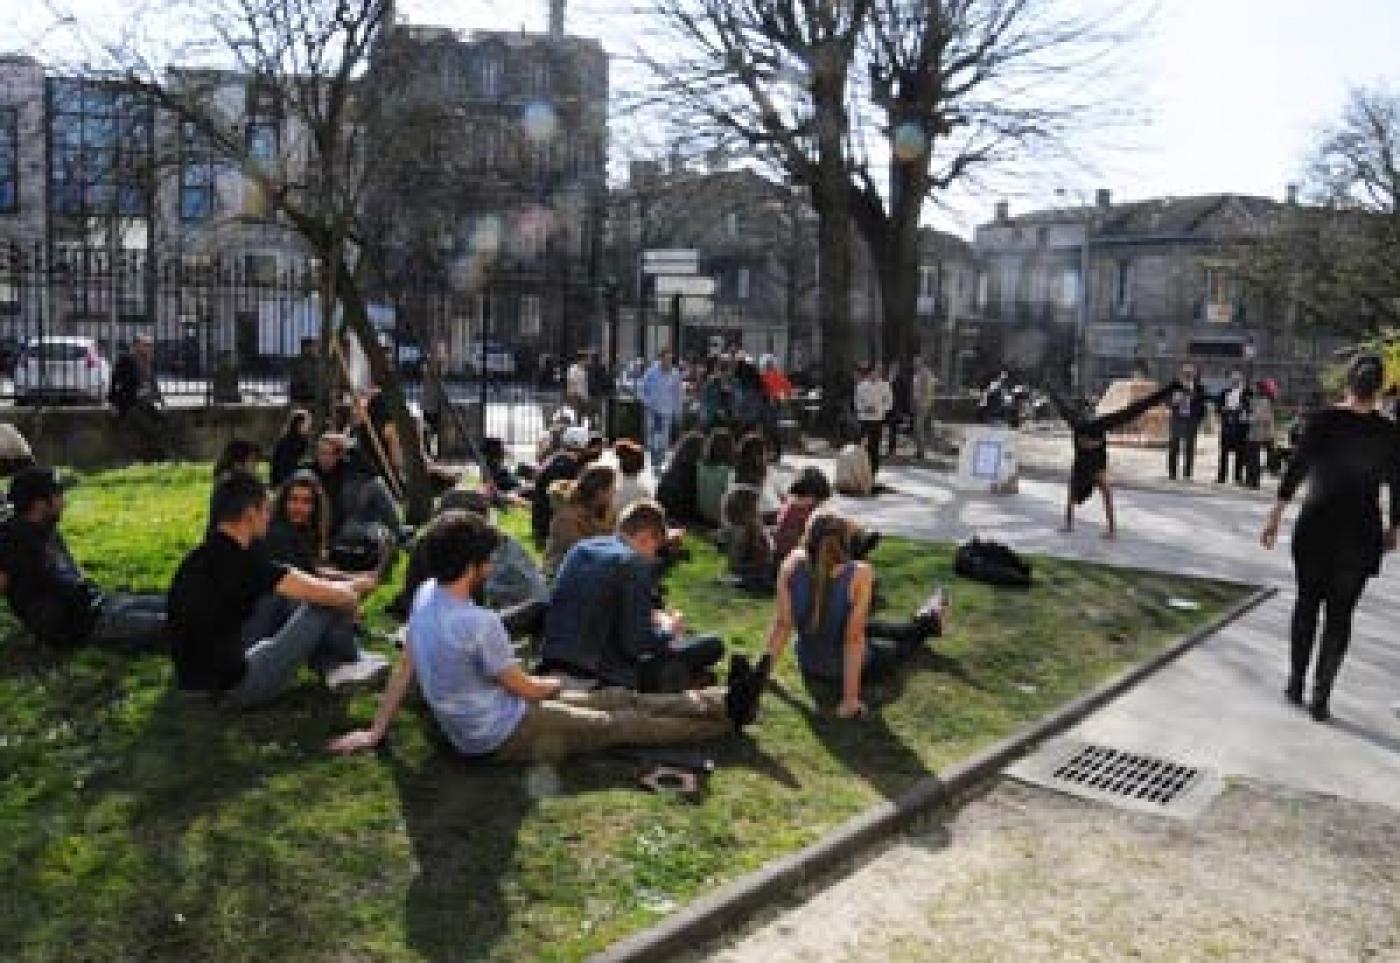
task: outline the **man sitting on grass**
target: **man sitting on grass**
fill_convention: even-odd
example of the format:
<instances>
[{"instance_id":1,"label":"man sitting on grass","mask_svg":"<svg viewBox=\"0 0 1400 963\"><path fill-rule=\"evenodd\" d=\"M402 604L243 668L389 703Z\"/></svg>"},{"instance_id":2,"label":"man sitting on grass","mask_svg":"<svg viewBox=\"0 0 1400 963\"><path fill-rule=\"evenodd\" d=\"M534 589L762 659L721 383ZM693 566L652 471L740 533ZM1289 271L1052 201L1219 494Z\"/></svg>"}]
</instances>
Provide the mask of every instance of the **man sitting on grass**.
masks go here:
<instances>
[{"instance_id":1,"label":"man sitting on grass","mask_svg":"<svg viewBox=\"0 0 1400 963\"><path fill-rule=\"evenodd\" d=\"M630 506L617 523L616 535L584 539L567 552L557 574L546 614L540 672L647 692L678 692L721 660L724 645L717 636L686 637L681 613L657 610L657 556L669 538L664 510L654 501L639 501Z\"/></svg>"},{"instance_id":2,"label":"man sitting on grass","mask_svg":"<svg viewBox=\"0 0 1400 963\"><path fill-rule=\"evenodd\" d=\"M86 643L137 650L164 648L166 610L163 596L104 592L84 576L72 556L58 527L64 511L64 491L70 484L49 468L35 466L20 470L11 481L9 497L14 513L0 529L0 584L17 619L42 643L66 648Z\"/></svg>"},{"instance_id":3,"label":"man sitting on grass","mask_svg":"<svg viewBox=\"0 0 1400 963\"><path fill-rule=\"evenodd\" d=\"M229 707L244 708L269 702L290 687L301 664L308 663L322 674L331 689L380 678L389 666L381 657L360 653L354 631L360 601L376 584L375 574L365 574L341 582L320 578L270 560L251 545L267 534L270 516L268 492L261 480L237 471L216 483L211 508L213 527L202 544L185 556L171 584L168 599L170 637L179 688L209 693ZM244 644L244 626L255 613L259 599L271 592L301 604L273 635Z\"/></svg>"},{"instance_id":4,"label":"man sitting on grass","mask_svg":"<svg viewBox=\"0 0 1400 963\"><path fill-rule=\"evenodd\" d=\"M623 689L563 693L560 680L529 675L521 668L498 615L473 603L473 596L487 577L500 534L482 518L463 512L445 512L424 533L421 549L430 580L420 588L414 603L404 655L385 692L371 728L345 734L329 743L330 751L343 754L373 748L383 740L415 677L437 723L457 751L466 756L519 760L552 760L615 746L667 745L716 739L754 721L759 693L746 662L737 659L729 691L716 687L673 695L643 695Z\"/></svg>"}]
</instances>

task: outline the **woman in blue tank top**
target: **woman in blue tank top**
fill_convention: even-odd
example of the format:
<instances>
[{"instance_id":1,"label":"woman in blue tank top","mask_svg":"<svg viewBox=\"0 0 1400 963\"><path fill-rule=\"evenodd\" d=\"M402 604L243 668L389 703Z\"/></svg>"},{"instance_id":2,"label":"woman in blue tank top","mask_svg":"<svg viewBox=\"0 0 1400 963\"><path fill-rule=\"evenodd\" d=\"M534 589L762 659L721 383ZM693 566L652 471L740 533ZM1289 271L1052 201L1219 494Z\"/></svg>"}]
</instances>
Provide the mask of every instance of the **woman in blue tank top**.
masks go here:
<instances>
[{"instance_id":1,"label":"woman in blue tank top","mask_svg":"<svg viewBox=\"0 0 1400 963\"><path fill-rule=\"evenodd\" d=\"M838 715L844 718L859 716L867 710L860 697L862 678L881 674L914 654L929 639L941 635L946 607L946 592L938 588L907 623L883 623L869 619L874 580L873 565L857 558L854 549L860 539L860 529L853 522L833 512L819 511L811 517L801 547L790 554L779 573L775 616L766 648L775 663L795 631L797 636L797 658L804 675L842 683Z\"/></svg>"}]
</instances>

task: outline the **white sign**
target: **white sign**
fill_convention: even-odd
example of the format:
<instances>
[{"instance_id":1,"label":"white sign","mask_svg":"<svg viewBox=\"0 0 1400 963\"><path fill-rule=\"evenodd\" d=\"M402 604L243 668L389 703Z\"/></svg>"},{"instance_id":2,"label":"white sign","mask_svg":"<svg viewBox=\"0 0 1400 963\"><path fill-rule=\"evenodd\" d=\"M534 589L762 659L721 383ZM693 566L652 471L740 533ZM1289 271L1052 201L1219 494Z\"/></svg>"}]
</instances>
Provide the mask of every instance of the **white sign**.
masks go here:
<instances>
[{"instance_id":1,"label":"white sign","mask_svg":"<svg viewBox=\"0 0 1400 963\"><path fill-rule=\"evenodd\" d=\"M660 275L656 278L655 289L658 296L668 296L677 294L693 297L710 297L714 295L716 286L715 279L711 277L695 275Z\"/></svg>"},{"instance_id":2,"label":"white sign","mask_svg":"<svg viewBox=\"0 0 1400 963\"><path fill-rule=\"evenodd\" d=\"M698 273L698 252L694 250L669 249L643 251L642 273L661 275L693 275Z\"/></svg>"},{"instance_id":3,"label":"white sign","mask_svg":"<svg viewBox=\"0 0 1400 963\"><path fill-rule=\"evenodd\" d=\"M955 483L955 487L1007 495L1015 490L1018 473L1016 454L1016 436L1006 429L975 426L967 429L963 439Z\"/></svg>"}]
</instances>

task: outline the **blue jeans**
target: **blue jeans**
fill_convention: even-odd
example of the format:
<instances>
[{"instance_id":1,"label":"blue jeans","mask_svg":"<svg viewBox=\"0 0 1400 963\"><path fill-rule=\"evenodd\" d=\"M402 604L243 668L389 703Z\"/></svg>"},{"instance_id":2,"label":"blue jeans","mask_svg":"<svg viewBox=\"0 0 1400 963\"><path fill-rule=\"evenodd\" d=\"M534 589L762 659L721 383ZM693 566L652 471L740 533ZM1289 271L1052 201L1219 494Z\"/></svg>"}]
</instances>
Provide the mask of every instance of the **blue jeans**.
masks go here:
<instances>
[{"instance_id":1,"label":"blue jeans","mask_svg":"<svg viewBox=\"0 0 1400 963\"><path fill-rule=\"evenodd\" d=\"M162 595L144 595L120 593L104 593L98 617L87 642L95 645L140 650L158 650L166 648L166 598Z\"/></svg>"},{"instance_id":2,"label":"blue jeans","mask_svg":"<svg viewBox=\"0 0 1400 963\"><path fill-rule=\"evenodd\" d=\"M670 447L675 421L675 415L648 409L647 414L647 443L653 469L658 471L665 460Z\"/></svg>"},{"instance_id":3,"label":"blue jeans","mask_svg":"<svg viewBox=\"0 0 1400 963\"><path fill-rule=\"evenodd\" d=\"M245 651L246 671L241 682L222 696L222 703L232 708L246 708L267 703L283 693L291 686L301 665L309 664L315 669L323 672L337 664L355 661L360 655L354 632L354 623L347 613L302 603L272 635L255 642ZM251 619L267 618L270 613L256 610Z\"/></svg>"}]
</instances>

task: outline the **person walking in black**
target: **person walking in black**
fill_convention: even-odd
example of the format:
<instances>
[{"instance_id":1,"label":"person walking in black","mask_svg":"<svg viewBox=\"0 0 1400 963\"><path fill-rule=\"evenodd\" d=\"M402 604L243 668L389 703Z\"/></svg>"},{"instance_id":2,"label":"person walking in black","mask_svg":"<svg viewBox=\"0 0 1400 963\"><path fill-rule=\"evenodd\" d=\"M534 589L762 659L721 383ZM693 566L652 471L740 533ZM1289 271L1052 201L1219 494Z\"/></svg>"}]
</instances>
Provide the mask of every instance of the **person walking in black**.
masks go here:
<instances>
[{"instance_id":1,"label":"person walking in black","mask_svg":"<svg viewBox=\"0 0 1400 963\"><path fill-rule=\"evenodd\" d=\"M116 412L119 428L126 434L134 454L142 461L161 461L168 455L167 432L163 410L164 400L154 368L154 345L149 336L140 332L134 337L131 349L119 357L113 370L107 399Z\"/></svg>"},{"instance_id":2,"label":"person walking in black","mask_svg":"<svg viewBox=\"0 0 1400 963\"><path fill-rule=\"evenodd\" d=\"M1253 396L1240 371L1232 371L1230 384L1218 397L1217 404L1220 420L1219 463L1217 477L1217 484L1223 484L1231 477L1230 456L1234 456L1232 481L1243 486L1246 481L1245 469L1250 414Z\"/></svg>"},{"instance_id":3,"label":"person walking in black","mask_svg":"<svg viewBox=\"0 0 1400 963\"><path fill-rule=\"evenodd\" d=\"M1343 403L1311 415L1279 488L1277 501L1267 517L1260 544L1272 550L1288 502L1306 478L1310 484L1295 526L1292 549L1298 591L1291 624L1291 663L1285 695L1294 704L1303 705L1305 681L1314 649L1319 612L1326 612L1320 648L1314 671L1310 713L1317 722L1330 719L1330 696L1350 640L1352 618L1368 579L1379 573L1383 553L1395 549L1400 528L1400 430L1378 412L1378 396L1383 380L1382 362L1376 354L1362 354L1352 362L1347 375L1348 394ZM1382 526L1379 489L1383 483L1389 488L1389 529Z\"/></svg>"},{"instance_id":4,"label":"person walking in black","mask_svg":"<svg viewBox=\"0 0 1400 963\"><path fill-rule=\"evenodd\" d=\"M1193 473L1199 427L1205 415L1207 399L1204 387L1199 380L1195 366L1189 363L1182 365L1179 378L1182 388L1171 398L1169 423L1168 474L1170 480L1177 480L1179 465L1183 479L1190 481Z\"/></svg>"}]
</instances>

